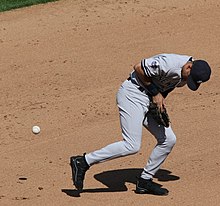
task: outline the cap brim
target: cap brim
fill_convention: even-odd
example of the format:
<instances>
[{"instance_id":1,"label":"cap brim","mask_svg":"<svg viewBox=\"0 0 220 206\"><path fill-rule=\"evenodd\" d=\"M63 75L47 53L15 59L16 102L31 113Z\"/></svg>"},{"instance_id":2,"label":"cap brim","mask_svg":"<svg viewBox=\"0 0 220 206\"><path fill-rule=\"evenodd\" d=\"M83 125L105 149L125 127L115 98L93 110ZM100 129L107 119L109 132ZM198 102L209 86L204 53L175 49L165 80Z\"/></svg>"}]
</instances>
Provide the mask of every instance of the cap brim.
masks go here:
<instances>
[{"instance_id":1,"label":"cap brim","mask_svg":"<svg viewBox=\"0 0 220 206\"><path fill-rule=\"evenodd\" d=\"M197 83L193 80L191 75L189 75L187 79L187 85L191 90L195 91L199 88L200 84Z\"/></svg>"}]
</instances>

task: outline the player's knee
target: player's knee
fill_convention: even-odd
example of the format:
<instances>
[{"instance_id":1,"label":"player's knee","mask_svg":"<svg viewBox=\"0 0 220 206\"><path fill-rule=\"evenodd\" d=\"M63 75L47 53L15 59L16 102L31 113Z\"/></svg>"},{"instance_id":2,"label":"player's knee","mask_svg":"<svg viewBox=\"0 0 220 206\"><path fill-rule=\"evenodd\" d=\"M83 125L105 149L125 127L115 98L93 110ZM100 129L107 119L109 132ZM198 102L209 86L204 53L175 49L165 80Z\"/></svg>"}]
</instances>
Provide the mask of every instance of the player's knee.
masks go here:
<instances>
[{"instance_id":1,"label":"player's knee","mask_svg":"<svg viewBox=\"0 0 220 206\"><path fill-rule=\"evenodd\" d=\"M135 145L132 150L132 152L131 150L132 154L138 153L140 149L140 146L139 145Z\"/></svg>"},{"instance_id":2,"label":"player's knee","mask_svg":"<svg viewBox=\"0 0 220 206\"><path fill-rule=\"evenodd\" d=\"M126 142L126 146L128 153L129 154L133 154L137 153L140 149L141 145L137 143L133 142L132 143Z\"/></svg>"},{"instance_id":3,"label":"player's knee","mask_svg":"<svg viewBox=\"0 0 220 206\"><path fill-rule=\"evenodd\" d=\"M173 134L171 134L168 136L166 142L167 140L167 144L171 149L176 143L176 136L173 132Z\"/></svg>"}]
</instances>

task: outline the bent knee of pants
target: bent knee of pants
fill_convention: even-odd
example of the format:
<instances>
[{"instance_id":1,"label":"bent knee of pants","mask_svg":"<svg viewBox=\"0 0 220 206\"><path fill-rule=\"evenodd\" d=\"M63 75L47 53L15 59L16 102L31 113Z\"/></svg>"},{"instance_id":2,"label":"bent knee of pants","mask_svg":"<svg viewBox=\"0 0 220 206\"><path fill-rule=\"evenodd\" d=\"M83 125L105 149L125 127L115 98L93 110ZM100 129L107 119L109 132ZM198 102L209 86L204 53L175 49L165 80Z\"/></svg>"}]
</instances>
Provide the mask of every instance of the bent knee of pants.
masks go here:
<instances>
[{"instance_id":1,"label":"bent knee of pants","mask_svg":"<svg viewBox=\"0 0 220 206\"><path fill-rule=\"evenodd\" d=\"M141 145L135 142L132 142L124 141L125 147L127 150L127 154L133 154L137 153L140 149L140 147Z\"/></svg>"},{"instance_id":2,"label":"bent knee of pants","mask_svg":"<svg viewBox=\"0 0 220 206\"><path fill-rule=\"evenodd\" d=\"M162 138L158 139L158 144L156 144L162 148L164 148L167 152L168 153L171 151L174 146L176 142L176 135L172 132L173 133L168 133L170 134L166 135Z\"/></svg>"},{"instance_id":3,"label":"bent knee of pants","mask_svg":"<svg viewBox=\"0 0 220 206\"><path fill-rule=\"evenodd\" d=\"M164 142L161 144L165 145L168 150L171 151L174 146L176 143L176 136L173 132L171 135L170 133L168 137L167 135L166 138Z\"/></svg>"}]
</instances>

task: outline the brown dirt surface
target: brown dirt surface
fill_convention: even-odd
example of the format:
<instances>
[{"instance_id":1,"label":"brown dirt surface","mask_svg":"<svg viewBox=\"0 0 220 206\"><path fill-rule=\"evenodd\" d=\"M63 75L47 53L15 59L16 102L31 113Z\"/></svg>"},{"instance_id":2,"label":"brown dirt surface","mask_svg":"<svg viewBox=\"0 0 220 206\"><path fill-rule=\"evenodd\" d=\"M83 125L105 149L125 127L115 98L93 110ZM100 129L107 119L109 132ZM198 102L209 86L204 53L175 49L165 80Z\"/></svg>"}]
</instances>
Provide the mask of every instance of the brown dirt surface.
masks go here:
<instances>
[{"instance_id":1,"label":"brown dirt surface","mask_svg":"<svg viewBox=\"0 0 220 206\"><path fill-rule=\"evenodd\" d=\"M220 60L220 20L220 2L215 0L180 1L176 0L161 1L157 0L62 0L57 2L0 13L0 86L1 90L0 101L0 165L0 206L24 205L81 205L132 205L195 206L218 205L220 200L219 190L220 180L220 134L219 130L220 116L220 94L219 90ZM167 100L167 105L174 131L177 136L177 144L154 180L171 191L167 197L159 197L151 195L138 195L134 193L136 176L144 166L155 143L154 138L144 129L141 151L137 154L95 165L86 173L85 192L78 197L72 184L69 157L75 155L93 151L121 139L118 111L115 101L115 95L120 85L128 76L134 65L142 59L160 53L175 53L191 55L208 61L212 68L212 79L195 92L191 92L187 87L177 89L170 94ZM40 125L41 133L35 136L31 131L33 125Z\"/></svg>"}]
</instances>

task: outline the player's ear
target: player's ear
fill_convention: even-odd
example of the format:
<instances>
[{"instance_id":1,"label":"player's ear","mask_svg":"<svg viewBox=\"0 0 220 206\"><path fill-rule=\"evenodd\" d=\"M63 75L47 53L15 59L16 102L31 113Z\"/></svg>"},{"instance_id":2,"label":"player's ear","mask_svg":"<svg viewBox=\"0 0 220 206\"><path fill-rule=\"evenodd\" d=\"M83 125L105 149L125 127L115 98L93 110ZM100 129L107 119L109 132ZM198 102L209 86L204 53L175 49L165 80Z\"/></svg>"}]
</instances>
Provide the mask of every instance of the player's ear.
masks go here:
<instances>
[{"instance_id":1,"label":"player's ear","mask_svg":"<svg viewBox=\"0 0 220 206\"><path fill-rule=\"evenodd\" d=\"M190 72L192 68L193 64L192 62L188 62L186 67L186 71L187 70Z\"/></svg>"},{"instance_id":2,"label":"player's ear","mask_svg":"<svg viewBox=\"0 0 220 206\"><path fill-rule=\"evenodd\" d=\"M182 70L181 74L182 74L183 79L187 80L187 79L190 74L192 67L192 63L191 62L187 62L183 67Z\"/></svg>"}]
</instances>

